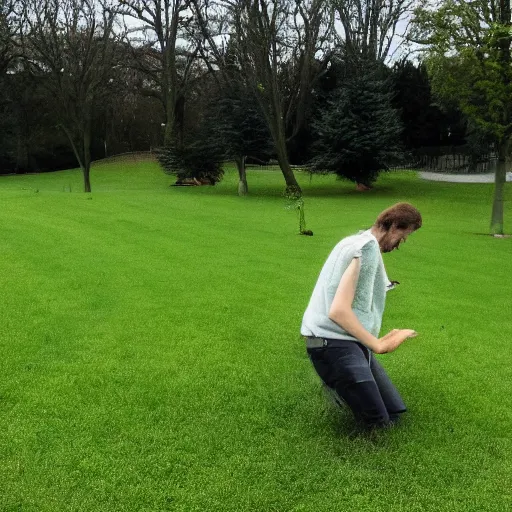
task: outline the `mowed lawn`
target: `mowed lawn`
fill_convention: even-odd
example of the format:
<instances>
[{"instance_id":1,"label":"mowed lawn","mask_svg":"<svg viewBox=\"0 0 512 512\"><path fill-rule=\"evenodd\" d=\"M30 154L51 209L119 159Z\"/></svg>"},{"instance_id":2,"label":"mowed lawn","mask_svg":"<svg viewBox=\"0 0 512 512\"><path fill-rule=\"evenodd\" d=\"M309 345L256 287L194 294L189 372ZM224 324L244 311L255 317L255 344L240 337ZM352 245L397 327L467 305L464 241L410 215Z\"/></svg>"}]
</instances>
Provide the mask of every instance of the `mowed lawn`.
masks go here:
<instances>
[{"instance_id":1,"label":"mowed lawn","mask_svg":"<svg viewBox=\"0 0 512 512\"><path fill-rule=\"evenodd\" d=\"M426 183L412 173L385 174L370 193L357 193L352 185L327 177L297 176L304 190L307 227L315 232L313 237L298 236L298 214L285 208L282 176L277 172L249 171L250 197L236 196L236 174L230 169L221 185L213 187L168 187L172 180L151 163L115 164L92 168L92 194L83 194L80 171L0 178L0 287L2 299L0 339L0 511L233 511L369 511L512 511L512 240L487 237L493 185ZM383 330L412 327L421 334L394 353L379 356L410 408L400 426L373 437L353 436L353 419L329 405L306 355L299 333L301 318L323 262L339 238L371 225L380 210L402 199L413 203L423 214L424 226L397 252L384 256L389 276L402 284L388 294ZM506 184L506 229L512 231L512 184Z\"/></svg>"}]
</instances>

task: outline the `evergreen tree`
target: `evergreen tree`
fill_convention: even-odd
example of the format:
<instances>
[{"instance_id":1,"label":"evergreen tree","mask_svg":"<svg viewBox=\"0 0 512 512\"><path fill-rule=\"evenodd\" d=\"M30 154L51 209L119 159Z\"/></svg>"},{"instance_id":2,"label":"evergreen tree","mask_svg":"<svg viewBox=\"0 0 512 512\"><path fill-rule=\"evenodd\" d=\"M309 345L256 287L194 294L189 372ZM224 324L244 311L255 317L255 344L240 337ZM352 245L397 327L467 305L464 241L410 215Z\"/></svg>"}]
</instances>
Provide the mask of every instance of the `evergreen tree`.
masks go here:
<instances>
[{"instance_id":1,"label":"evergreen tree","mask_svg":"<svg viewBox=\"0 0 512 512\"><path fill-rule=\"evenodd\" d=\"M270 156L272 149L272 142L269 131L255 98L247 88L240 82L233 82L225 89L223 94L215 104L213 111L211 131L216 135L219 144L223 147L226 160L234 160L237 166L239 177L239 184L238 191L239 195L246 195L248 191L246 175L246 160L251 157L258 160L267 160Z\"/></svg>"},{"instance_id":2,"label":"evergreen tree","mask_svg":"<svg viewBox=\"0 0 512 512\"><path fill-rule=\"evenodd\" d=\"M362 185L370 186L376 179L380 171L386 169L402 157L400 138L402 127L396 110L392 108L388 82L381 78L379 71L375 69L348 77L342 86L335 90L332 97L320 115L319 119L314 125L317 135L315 146L315 155L309 166L311 173L332 173Z\"/></svg>"},{"instance_id":3,"label":"evergreen tree","mask_svg":"<svg viewBox=\"0 0 512 512\"><path fill-rule=\"evenodd\" d=\"M205 120L198 123L198 128L188 134L182 145L172 144L164 147L157 151L157 158L165 173L177 176L177 185L189 181L200 183L208 182L213 185L222 180L223 174L224 149L218 143L218 139L215 134L210 131L211 122Z\"/></svg>"}]
</instances>

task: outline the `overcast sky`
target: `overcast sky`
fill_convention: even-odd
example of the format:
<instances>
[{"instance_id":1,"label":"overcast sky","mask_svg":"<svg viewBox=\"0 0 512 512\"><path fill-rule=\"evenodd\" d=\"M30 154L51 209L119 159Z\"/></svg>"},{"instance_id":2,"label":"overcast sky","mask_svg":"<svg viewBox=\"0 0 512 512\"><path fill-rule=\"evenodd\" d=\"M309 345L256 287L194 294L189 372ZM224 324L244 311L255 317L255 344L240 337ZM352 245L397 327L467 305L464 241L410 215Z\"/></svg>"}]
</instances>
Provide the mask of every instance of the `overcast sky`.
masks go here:
<instances>
[{"instance_id":1,"label":"overcast sky","mask_svg":"<svg viewBox=\"0 0 512 512\"><path fill-rule=\"evenodd\" d=\"M388 62L393 62L398 60L407 55L408 51L407 46L403 44L403 38L401 37L407 29L407 26L410 20L410 16L408 16L398 22L396 33L391 45L388 60ZM130 16L122 16L124 22L129 29L136 29L143 26L143 22ZM337 24L337 31L342 32L341 24ZM141 33L134 32L134 37L141 36ZM182 40L183 45L187 44L185 40ZM415 55L411 55L410 58L413 59ZM412 45L414 50L415 45Z\"/></svg>"}]
</instances>

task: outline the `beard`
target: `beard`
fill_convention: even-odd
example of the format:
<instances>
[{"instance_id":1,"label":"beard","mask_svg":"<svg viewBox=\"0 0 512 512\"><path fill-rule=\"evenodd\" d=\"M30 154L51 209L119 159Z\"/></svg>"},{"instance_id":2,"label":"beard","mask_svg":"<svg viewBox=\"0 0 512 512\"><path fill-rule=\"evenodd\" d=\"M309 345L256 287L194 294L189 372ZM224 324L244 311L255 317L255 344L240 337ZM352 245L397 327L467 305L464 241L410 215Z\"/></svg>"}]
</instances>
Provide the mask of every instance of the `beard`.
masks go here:
<instances>
[{"instance_id":1,"label":"beard","mask_svg":"<svg viewBox=\"0 0 512 512\"><path fill-rule=\"evenodd\" d=\"M383 253L387 253L391 252L395 249L397 249L397 251L400 244L400 240L394 242L390 234L386 234L381 240L381 244L382 250Z\"/></svg>"}]
</instances>

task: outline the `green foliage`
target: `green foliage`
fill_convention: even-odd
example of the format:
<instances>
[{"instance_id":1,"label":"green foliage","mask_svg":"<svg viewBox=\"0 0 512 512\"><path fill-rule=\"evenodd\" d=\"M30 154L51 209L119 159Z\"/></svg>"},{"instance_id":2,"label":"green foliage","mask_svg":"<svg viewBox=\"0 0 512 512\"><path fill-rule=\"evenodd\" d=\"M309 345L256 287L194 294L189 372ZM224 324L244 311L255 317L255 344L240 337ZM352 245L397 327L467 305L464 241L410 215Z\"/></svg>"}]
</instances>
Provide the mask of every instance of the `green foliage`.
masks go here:
<instances>
[{"instance_id":1,"label":"green foliage","mask_svg":"<svg viewBox=\"0 0 512 512\"><path fill-rule=\"evenodd\" d=\"M208 132L206 126L202 125L200 129L196 131L195 136L189 136L183 146L177 143L161 148L156 151L157 158L165 173L176 176L179 181L188 179L205 180L213 184L221 181L224 172L222 166L224 159L224 153L223 149L217 142L215 136Z\"/></svg>"},{"instance_id":2,"label":"green foliage","mask_svg":"<svg viewBox=\"0 0 512 512\"><path fill-rule=\"evenodd\" d=\"M511 83L503 83L500 66L495 60L480 60L469 51L456 56L447 57L443 55L433 54L426 60L427 65L432 78L432 84L435 94L444 101L456 103L472 123L480 129L482 133L495 139L500 140L511 131L512 126L507 118L507 109L512 107L511 97L512 93Z\"/></svg>"},{"instance_id":3,"label":"green foliage","mask_svg":"<svg viewBox=\"0 0 512 512\"><path fill-rule=\"evenodd\" d=\"M302 194L298 191L289 190L285 192L285 197L287 201L286 208L289 210L293 210L298 212L299 224L299 234L304 234L310 236L314 235L311 230L307 230L305 218L304 203L304 199Z\"/></svg>"},{"instance_id":4,"label":"green foliage","mask_svg":"<svg viewBox=\"0 0 512 512\"><path fill-rule=\"evenodd\" d=\"M489 10L488 2L468 2L460 0L446 0L434 9L421 9L417 11L415 21L415 38L428 46L426 63L432 78L433 90L438 97L445 101L453 102L459 106L471 122L486 135L500 141L512 135L512 70L510 65L511 25L500 23L500 9Z\"/></svg>"},{"instance_id":5,"label":"green foliage","mask_svg":"<svg viewBox=\"0 0 512 512\"><path fill-rule=\"evenodd\" d=\"M270 157L273 146L269 131L255 97L252 93L240 80L235 78L231 83L226 84L220 92L219 97L214 99L210 108L210 133L214 134L218 142L224 149L224 155L227 160L237 159L243 157L254 157L260 160L266 160Z\"/></svg>"},{"instance_id":6,"label":"green foliage","mask_svg":"<svg viewBox=\"0 0 512 512\"><path fill-rule=\"evenodd\" d=\"M250 156L262 159L268 158L271 146L269 133L254 98L237 79L230 83L226 83L210 100L196 123L196 129L189 130L184 145L176 143L157 151L158 159L166 173L175 175L180 179L192 178L209 180L213 183L220 181L223 173L222 165L225 160L241 159Z\"/></svg>"},{"instance_id":7,"label":"green foliage","mask_svg":"<svg viewBox=\"0 0 512 512\"><path fill-rule=\"evenodd\" d=\"M373 70L359 75L352 76L336 90L314 126L317 134L317 139L314 150L315 155L309 166L310 171L316 173L334 173L349 180L369 186L375 181L380 171L398 161L402 155L400 140L402 128L396 110L392 108L388 82L379 77L378 72Z\"/></svg>"}]
</instances>

